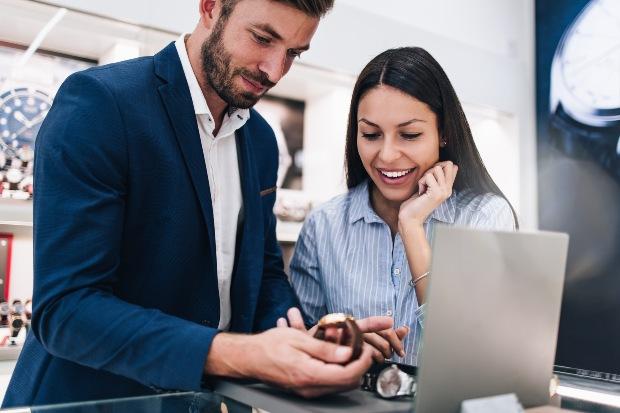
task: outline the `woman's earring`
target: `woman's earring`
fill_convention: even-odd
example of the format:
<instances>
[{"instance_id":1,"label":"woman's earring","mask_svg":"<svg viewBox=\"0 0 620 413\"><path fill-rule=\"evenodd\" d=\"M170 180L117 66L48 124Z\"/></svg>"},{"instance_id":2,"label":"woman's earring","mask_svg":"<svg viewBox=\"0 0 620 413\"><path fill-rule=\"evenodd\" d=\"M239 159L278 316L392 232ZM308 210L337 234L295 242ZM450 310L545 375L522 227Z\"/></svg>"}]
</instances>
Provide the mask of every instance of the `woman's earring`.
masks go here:
<instances>
[{"instance_id":1,"label":"woman's earring","mask_svg":"<svg viewBox=\"0 0 620 413\"><path fill-rule=\"evenodd\" d=\"M443 139L441 141L441 146L444 147L447 145L447 140Z\"/></svg>"}]
</instances>

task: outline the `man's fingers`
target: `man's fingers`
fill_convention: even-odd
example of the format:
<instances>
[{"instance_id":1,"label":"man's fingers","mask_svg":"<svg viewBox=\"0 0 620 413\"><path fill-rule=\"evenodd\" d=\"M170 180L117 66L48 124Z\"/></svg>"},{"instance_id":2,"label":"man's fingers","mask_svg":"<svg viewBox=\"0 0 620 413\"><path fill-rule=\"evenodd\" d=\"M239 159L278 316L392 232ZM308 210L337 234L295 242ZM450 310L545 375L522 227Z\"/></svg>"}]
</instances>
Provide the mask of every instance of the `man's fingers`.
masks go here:
<instances>
[{"instance_id":1,"label":"man's fingers","mask_svg":"<svg viewBox=\"0 0 620 413\"><path fill-rule=\"evenodd\" d=\"M302 368L313 378L313 382L318 384L307 386L309 389L316 388L324 388L326 393L351 389L358 387L360 384L360 377L371 367L373 350L368 344L364 344L359 358L344 365L331 363L327 364L317 359L306 359ZM323 343L327 345L332 343Z\"/></svg>"},{"instance_id":2,"label":"man's fingers","mask_svg":"<svg viewBox=\"0 0 620 413\"><path fill-rule=\"evenodd\" d=\"M364 336L364 340L369 344L376 349L381 352L384 358L392 358L392 348L387 340L382 337L376 333L365 333Z\"/></svg>"},{"instance_id":3,"label":"man's fingers","mask_svg":"<svg viewBox=\"0 0 620 413\"><path fill-rule=\"evenodd\" d=\"M376 332L392 328L394 322L392 317L384 316L373 316L357 320L356 321L357 325L362 333L369 333Z\"/></svg>"},{"instance_id":4,"label":"man's fingers","mask_svg":"<svg viewBox=\"0 0 620 413\"><path fill-rule=\"evenodd\" d=\"M334 343L316 339L306 335L304 339L300 340L294 344L298 349L314 358L326 363L344 364L350 360L352 354L352 350L350 347L338 345Z\"/></svg>"},{"instance_id":5,"label":"man's fingers","mask_svg":"<svg viewBox=\"0 0 620 413\"><path fill-rule=\"evenodd\" d=\"M288 327L288 324L285 318L282 317L278 319L276 325L278 328L287 327Z\"/></svg>"},{"instance_id":6,"label":"man's fingers","mask_svg":"<svg viewBox=\"0 0 620 413\"><path fill-rule=\"evenodd\" d=\"M303 317L299 309L295 307L291 307L287 312L288 322L291 327L305 332L306 330L304 322Z\"/></svg>"}]
</instances>

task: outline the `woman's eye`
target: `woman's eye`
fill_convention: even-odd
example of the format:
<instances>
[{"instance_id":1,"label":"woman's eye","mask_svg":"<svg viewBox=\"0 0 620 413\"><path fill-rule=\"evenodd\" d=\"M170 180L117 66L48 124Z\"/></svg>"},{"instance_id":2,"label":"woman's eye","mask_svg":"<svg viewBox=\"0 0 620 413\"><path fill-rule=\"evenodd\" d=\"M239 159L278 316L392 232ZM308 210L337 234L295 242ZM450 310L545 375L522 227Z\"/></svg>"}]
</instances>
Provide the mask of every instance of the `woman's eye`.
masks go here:
<instances>
[{"instance_id":1,"label":"woman's eye","mask_svg":"<svg viewBox=\"0 0 620 413\"><path fill-rule=\"evenodd\" d=\"M362 137L369 140L373 140L378 138L379 137L379 133L362 133Z\"/></svg>"},{"instance_id":2,"label":"woman's eye","mask_svg":"<svg viewBox=\"0 0 620 413\"><path fill-rule=\"evenodd\" d=\"M419 137L422 133L404 133L400 135L405 139L409 140L413 140Z\"/></svg>"}]
</instances>

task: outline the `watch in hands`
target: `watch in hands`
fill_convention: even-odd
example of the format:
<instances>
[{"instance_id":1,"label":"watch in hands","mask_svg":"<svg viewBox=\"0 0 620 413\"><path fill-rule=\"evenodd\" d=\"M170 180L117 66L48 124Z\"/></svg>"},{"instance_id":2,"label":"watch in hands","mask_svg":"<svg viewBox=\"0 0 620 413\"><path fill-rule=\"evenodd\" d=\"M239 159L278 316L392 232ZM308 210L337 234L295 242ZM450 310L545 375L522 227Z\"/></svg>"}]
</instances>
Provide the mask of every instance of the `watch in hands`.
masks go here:
<instances>
[{"instance_id":1,"label":"watch in hands","mask_svg":"<svg viewBox=\"0 0 620 413\"><path fill-rule=\"evenodd\" d=\"M351 347L352 353L350 361L355 360L361 355L363 342L362 334L353 316L342 313L332 313L324 316L319 320L314 337L321 340L329 341L334 343ZM335 329L334 334L330 334L330 329Z\"/></svg>"}]
</instances>

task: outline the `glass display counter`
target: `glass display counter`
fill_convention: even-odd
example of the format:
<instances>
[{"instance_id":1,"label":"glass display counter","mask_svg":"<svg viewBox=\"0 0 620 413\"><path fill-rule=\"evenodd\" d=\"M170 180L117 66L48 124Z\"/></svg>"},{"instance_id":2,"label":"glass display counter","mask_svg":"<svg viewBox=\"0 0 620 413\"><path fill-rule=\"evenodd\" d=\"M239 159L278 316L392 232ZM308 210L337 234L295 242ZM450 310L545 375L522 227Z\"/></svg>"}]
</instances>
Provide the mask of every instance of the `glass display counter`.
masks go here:
<instances>
[{"instance_id":1,"label":"glass display counter","mask_svg":"<svg viewBox=\"0 0 620 413\"><path fill-rule=\"evenodd\" d=\"M11 413L140 413L167 413L178 412L201 413L329 413L353 411L357 413L374 413L385 412L400 413L410 412L412 408L412 398L385 400L370 392L358 390L312 399L304 399L283 390L259 383L252 384L221 380L215 383L214 391L166 393L151 396L93 401L3 410L0 412ZM527 413L554 413L576 411L587 412L620 413L620 408L605 404L563 397L561 401L561 407L540 407L526 410ZM588 389L610 394L615 393L618 389L609 387L603 388L599 385L593 387L590 381L566 377L561 377L559 382L569 384L574 388Z\"/></svg>"}]
</instances>

